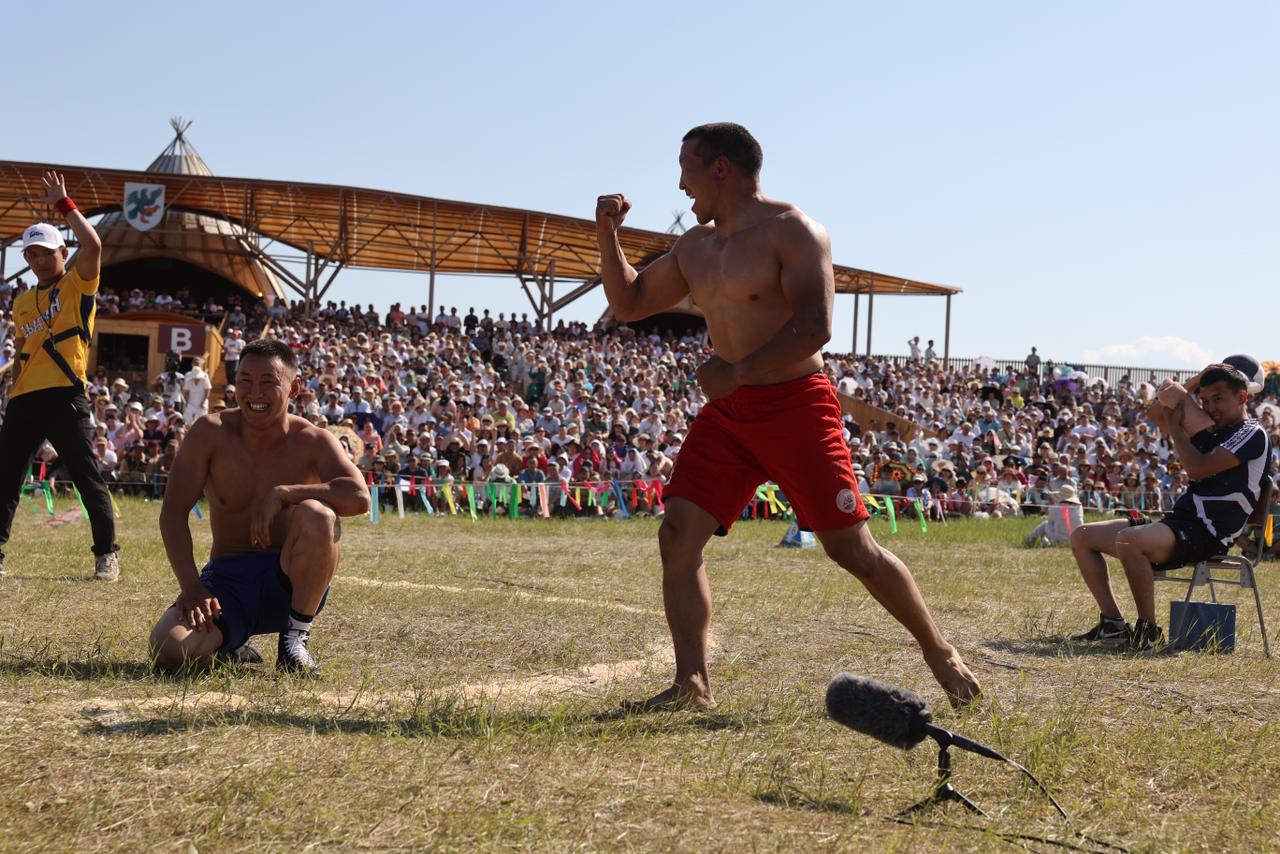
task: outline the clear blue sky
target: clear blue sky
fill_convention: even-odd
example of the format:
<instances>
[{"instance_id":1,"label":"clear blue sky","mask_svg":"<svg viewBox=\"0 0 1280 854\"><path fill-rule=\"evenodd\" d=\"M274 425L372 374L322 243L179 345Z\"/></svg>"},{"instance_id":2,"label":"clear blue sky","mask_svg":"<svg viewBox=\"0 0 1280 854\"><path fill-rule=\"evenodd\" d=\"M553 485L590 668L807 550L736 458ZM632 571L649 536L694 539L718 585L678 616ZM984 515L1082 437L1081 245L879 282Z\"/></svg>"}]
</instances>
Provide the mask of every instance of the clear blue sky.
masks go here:
<instances>
[{"instance_id":1,"label":"clear blue sky","mask_svg":"<svg viewBox=\"0 0 1280 854\"><path fill-rule=\"evenodd\" d=\"M1022 356L1033 343L1047 357L1175 367L1241 351L1278 359L1280 148L1280 5L1272 2L880 3L350 3L74 4L60 6L47 31L26 25L5 40L11 95L2 158L141 169L169 141L168 116L194 119L190 137L216 174L348 184L590 217L599 192L626 192L636 203L629 223L661 231L688 202L677 188L676 154L683 131L703 121L734 120L750 128L765 149L764 192L795 203L828 227L838 263L963 287L954 304L952 354ZM943 338L942 300L883 297L876 302L874 350L903 353L907 336ZM425 275L343 272L330 294L377 304L425 302ZM513 280L465 280L438 290L447 303L529 310ZM838 298L834 343L847 350L853 301ZM571 308L566 316L594 320L604 306L599 293ZM44 112L31 111L30 84L42 92Z\"/></svg>"}]
</instances>

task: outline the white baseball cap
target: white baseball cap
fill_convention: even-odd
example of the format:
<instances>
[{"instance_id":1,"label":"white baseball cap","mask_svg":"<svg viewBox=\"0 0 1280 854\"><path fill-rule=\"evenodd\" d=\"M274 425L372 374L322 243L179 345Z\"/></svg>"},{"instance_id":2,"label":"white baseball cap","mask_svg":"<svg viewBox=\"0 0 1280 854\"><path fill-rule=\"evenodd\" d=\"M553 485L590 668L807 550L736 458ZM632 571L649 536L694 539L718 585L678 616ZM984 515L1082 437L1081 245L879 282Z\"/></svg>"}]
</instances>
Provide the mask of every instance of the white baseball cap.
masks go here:
<instances>
[{"instance_id":1,"label":"white baseball cap","mask_svg":"<svg viewBox=\"0 0 1280 854\"><path fill-rule=\"evenodd\" d=\"M23 250L31 246L39 246L54 250L64 247L65 243L60 233L54 226L47 223L36 223L25 230L23 234Z\"/></svg>"}]
</instances>

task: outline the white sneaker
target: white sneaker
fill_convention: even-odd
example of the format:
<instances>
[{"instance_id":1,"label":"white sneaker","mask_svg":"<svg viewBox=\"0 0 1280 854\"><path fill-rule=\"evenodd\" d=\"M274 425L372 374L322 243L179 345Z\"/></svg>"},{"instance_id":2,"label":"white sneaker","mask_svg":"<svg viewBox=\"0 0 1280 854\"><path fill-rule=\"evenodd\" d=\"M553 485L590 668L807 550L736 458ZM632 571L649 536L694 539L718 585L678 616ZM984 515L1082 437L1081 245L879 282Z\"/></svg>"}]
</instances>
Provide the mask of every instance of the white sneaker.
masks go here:
<instances>
[{"instance_id":1,"label":"white sneaker","mask_svg":"<svg viewBox=\"0 0 1280 854\"><path fill-rule=\"evenodd\" d=\"M120 574L118 552L113 552L96 556L94 578L99 581L110 582L118 581Z\"/></svg>"}]
</instances>

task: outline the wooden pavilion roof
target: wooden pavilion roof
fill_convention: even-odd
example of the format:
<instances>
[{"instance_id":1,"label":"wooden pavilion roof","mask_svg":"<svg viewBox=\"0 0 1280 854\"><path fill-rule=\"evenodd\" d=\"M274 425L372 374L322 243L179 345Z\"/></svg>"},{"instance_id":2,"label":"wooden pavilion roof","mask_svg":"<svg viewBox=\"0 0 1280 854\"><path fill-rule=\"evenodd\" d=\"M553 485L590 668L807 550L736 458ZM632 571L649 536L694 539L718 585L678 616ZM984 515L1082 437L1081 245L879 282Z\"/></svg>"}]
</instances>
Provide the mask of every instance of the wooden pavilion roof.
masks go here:
<instances>
[{"instance_id":1,"label":"wooden pavilion roof","mask_svg":"<svg viewBox=\"0 0 1280 854\"><path fill-rule=\"evenodd\" d=\"M380 269L457 274L543 276L553 269L556 280L590 282L599 276L594 221L533 211L344 186L226 177L201 174L174 174L0 160L0 247L14 240L34 221L53 219L53 210L39 202L42 172L51 168L64 174L68 190L87 217L121 210L124 182L164 183L167 208L224 218L261 239L314 253L324 264ZM843 266L835 266L836 292L943 296L959 293L960 289ZM624 227L620 235L624 250L633 264L671 248L675 235Z\"/></svg>"}]
</instances>

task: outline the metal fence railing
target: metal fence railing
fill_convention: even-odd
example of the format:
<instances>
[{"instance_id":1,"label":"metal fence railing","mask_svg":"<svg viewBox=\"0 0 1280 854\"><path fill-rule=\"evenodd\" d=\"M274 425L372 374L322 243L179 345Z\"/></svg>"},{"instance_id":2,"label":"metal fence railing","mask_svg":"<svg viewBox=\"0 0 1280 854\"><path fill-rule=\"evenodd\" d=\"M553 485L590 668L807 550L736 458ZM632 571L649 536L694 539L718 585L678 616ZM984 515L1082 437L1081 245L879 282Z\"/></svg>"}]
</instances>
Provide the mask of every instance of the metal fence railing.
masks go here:
<instances>
[{"instance_id":1,"label":"metal fence railing","mask_svg":"<svg viewBox=\"0 0 1280 854\"><path fill-rule=\"evenodd\" d=\"M1118 365L1100 365L1067 360L1057 360L1054 365L1066 365L1075 370L1083 371L1091 377L1101 377L1111 386L1127 375L1135 385L1144 382L1159 382L1165 379L1185 380L1196 372L1191 369L1176 369ZM950 357L946 363L949 368L959 370L969 368L988 360L1003 373L1011 371L1026 371L1025 359L992 358L988 357ZM908 365L911 360L909 356L880 354L871 356L873 360L891 362L900 368ZM1041 377L1048 371L1048 359L1040 367Z\"/></svg>"}]
</instances>

